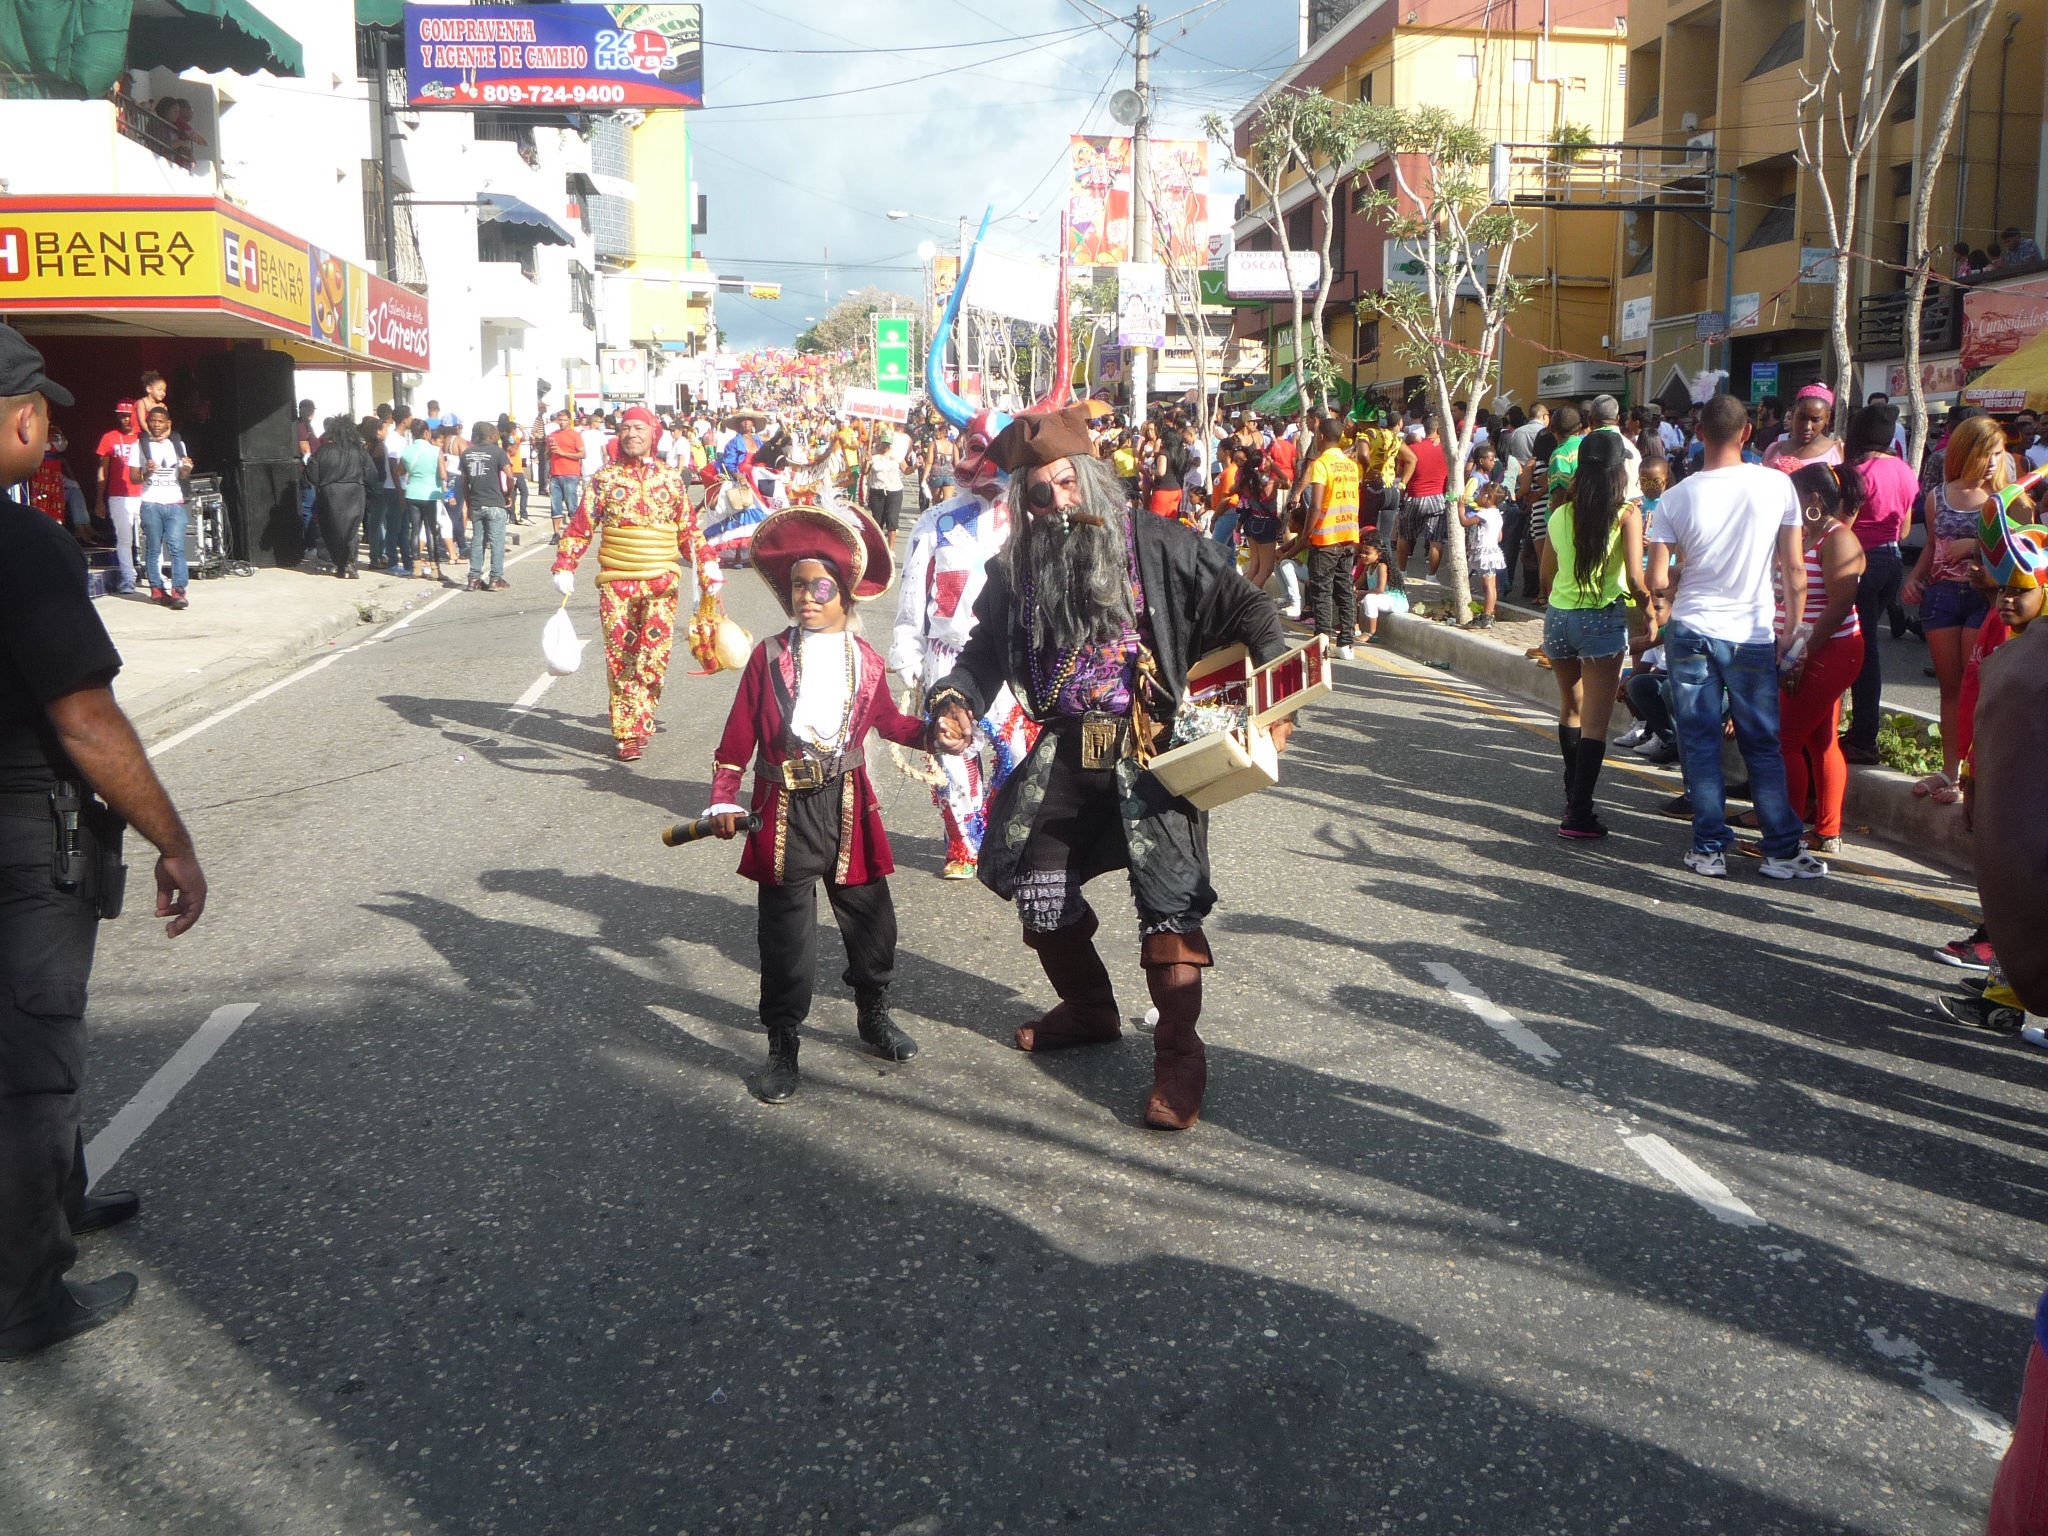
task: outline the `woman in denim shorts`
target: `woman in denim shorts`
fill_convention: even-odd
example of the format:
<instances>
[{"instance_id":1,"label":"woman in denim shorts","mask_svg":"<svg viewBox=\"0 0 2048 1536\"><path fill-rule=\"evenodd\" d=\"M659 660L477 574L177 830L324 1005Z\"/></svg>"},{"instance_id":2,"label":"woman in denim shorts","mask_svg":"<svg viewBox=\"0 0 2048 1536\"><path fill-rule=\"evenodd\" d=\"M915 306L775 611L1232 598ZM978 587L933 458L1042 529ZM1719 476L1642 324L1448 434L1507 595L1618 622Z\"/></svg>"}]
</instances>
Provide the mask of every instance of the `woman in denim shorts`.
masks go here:
<instances>
[{"instance_id":1,"label":"woman in denim shorts","mask_svg":"<svg viewBox=\"0 0 2048 1536\"><path fill-rule=\"evenodd\" d=\"M1543 643L1561 694L1558 738L1564 765L1566 812L1557 832L1562 838L1589 839L1607 835L1593 808L1593 795L1606 753L1606 737L1628 643L1630 597L1646 611L1648 594L1643 581L1643 527L1639 504L1625 501L1626 460L1621 436L1607 431L1588 436L1581 447L1569 500L1552 507L1541 575L1549 595Z\"/></svg>"}]
</instances>

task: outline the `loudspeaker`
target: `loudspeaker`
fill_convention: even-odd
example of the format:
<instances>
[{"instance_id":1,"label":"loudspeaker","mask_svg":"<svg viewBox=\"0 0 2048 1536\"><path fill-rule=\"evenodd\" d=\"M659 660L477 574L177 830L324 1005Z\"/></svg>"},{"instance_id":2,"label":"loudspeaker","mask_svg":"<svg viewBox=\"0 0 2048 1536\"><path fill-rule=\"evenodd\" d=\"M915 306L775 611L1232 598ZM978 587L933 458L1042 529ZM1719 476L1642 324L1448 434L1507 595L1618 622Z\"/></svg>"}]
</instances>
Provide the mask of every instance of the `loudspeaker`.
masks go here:
<instances>
[{"instance_id":1,"label":"loudspeaker","mask_svg":"<svg viewBox=\"0 0 2048 1536\"><path fill-rule=\"evenodd\" d=\"M195 372L208 405L204 434L212 465L296 458L294 380L295 362L287 353L252 349L240 349L200 357ZM188 443L195 434L187 427Z\"/></svg>"},{"instance_id":2,"label":"loudspeaker","mask_svg":"<svg viewBox=\"0 0 2048 1536\"><path fill-rule=\"evenodd\" d=\"M287 459L240 463L222 480L226 513L226 544L229 555L236 560L291 566L301 561L306 549L299 489L301 466L295 454Z\"/></svg>"}]
</instances>

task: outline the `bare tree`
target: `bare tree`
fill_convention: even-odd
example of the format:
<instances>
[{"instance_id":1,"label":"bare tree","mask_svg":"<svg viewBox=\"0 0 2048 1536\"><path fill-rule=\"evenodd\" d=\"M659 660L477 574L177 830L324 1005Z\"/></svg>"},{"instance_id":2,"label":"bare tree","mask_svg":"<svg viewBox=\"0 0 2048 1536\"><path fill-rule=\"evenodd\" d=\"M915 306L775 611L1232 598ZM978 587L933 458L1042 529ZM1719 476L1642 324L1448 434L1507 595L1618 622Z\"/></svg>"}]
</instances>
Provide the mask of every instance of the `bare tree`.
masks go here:
<instances>
[{"instance_id":1,"label":"bare tree","mask_svg":"<svg viewBox=\"0 0 2048 1536\"><path fill-rule=\"evenodd\" d=\"M1427 377L1437 417L1450 429L1453 401L1469 391L1475 408L1447 439L1450 477L1446 490L1454 503L1460 494L1477 424L1480 394L1492 382L1507 317L1528 298L1532 284L1509 274L1513 248L1535 228L1509 210L1492 205L1488 177L1493 142L1467 121L1444 109L1362 105L1355 110L1366 138L1382 147L1391 166L1390 185L1361 195L1360 207L1415 253L1420 281L1389 284L1357 301L1358 318L1384 320L1400 335L1404 356ZM1453 519L1447 531L1453 623L1463 626L1470 620L1470 587L1465 538ZM1470 347L1452 342L1461 306L1476 306L1478 342Z\"/></svg>"},{"instance_id":2,"label":"bare tree","mask_svg":"<svg viewBox=\"0 0 2048 1536\"><path fill-rule=\"evenodd\" d=\"M1285 265L1293 316L1294 376L1298 398L1306 402L1313 379L1318 403L1327 403L1329 368L1311 365L1304 341L1304 298L1292 264L1289 234L1279 198L1291 175L1305 181L1322 213L1320 247L1322 276L1314 300L1312 335L1318 360L1325 350L1323 316L1331 283L1329 268L1339 189L1352 167L1352 160L1368 138L1362 128L1362 105L1343 106L1318 90L1285 89L1267 99L1252 122L1247 154L1237 155L1231 126L1216 113L1205 118L1204 132L1259 195L1254 210L1274 234Z\"/></svg>"},{"instance_id":3,"label":"bare tree","mask_svg":"<svg viewBox=\"0 0 2048 1536\"><path fill-rule=\"evenodd\" d=\"M1914 75L1932 45L1965 15L1990 0L1966 0L1966 7L1926 31L1915 48L1885 67L1882 62L1883 41L1892 0L1809 0L1809 14L1823 45L1813 65L1800 67L1804 89L1795 108L1798 163L1813 174L1837 264L1831 304L1830 329L1838 400L1854 398L1848 305L1852 288L1847 260L1855 231L1865 163L1901 83ZM1842 54L1851 41L1859 48L1853 76L1845 72ZM1829 169L1831 155L1839 157L1842 186L1838 196ZM1838 17L1838 7L1852 12L1845 22Z\"/></svg>"},{"instance_id":4,"label":"bare tree","mask_svg":"<svg viewBox=\"0 0 2048 1536\"><path fill-rule=\"evenodd\" d=\"M1939 115L1915 173L1907 261L1913 270L1909 281L1903 335L1911 421L1906 462L1917 472L1923 460L1928 434L1925 391L1921 373L1921 319L1932 267L1928 231L1936 174L1946 154L1958 113L1978 53L1992 17L1995 0L1963 0L1968 23L1959 62L1950 78Z\"/></svg>"}]
</instances>

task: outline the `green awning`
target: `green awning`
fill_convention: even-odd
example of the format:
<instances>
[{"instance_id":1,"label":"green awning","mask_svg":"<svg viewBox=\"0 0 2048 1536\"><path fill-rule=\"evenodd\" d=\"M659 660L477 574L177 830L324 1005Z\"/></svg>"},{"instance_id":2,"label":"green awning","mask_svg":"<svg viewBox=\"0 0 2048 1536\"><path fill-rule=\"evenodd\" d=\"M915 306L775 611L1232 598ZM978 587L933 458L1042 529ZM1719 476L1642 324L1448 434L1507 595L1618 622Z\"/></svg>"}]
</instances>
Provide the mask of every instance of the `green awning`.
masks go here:
<instances>
[{"instance_id":1,"label":"green awning","mask_svg":"<svg viewBox=\"0 0 2048 1536\"><path fill-rule=\"evenodd\" d=\"M303 48L297 39L247 0L168 0L168 4L151 4L134 16L129 32L129 67L134 68L164 68L303 76Z\"/></svg>"},{"instance_id":2,"label":"green awning","mask_svg":"<svg viewBox=\"0 0 2048 1536\"><path fill-rule=\"evenodd\" d=\"M399 29L403 24L404 0L355 0L355 18L358 25Z\"/></svg>"},{"instance_id":3,"label":"green awning","mask_svg":"<svg viewBox=\"0 0 2048 1536\"><path fill-rule=\"evenodd\" d=\"M1292 416L1300 411L1301 405L1294 374L1290 371L1252 403L1252 408L1261 415L1280 417ZM1341 409L1348 410L1352 403L1354 392L1348 382L1339 377L1330 391L1330 401Z\"/></svg>"},{"instance_id":4,"label":"green awning","mask_svg":"<svg viewBox=\"0 0 2048 1536\"><path fill-rule=\"evenodd\" d=\"M0 66L16 78L10 94L104 96L119 78L127 55L131 0L7 0L0 4Z\"/></svg>"}]
</instances>

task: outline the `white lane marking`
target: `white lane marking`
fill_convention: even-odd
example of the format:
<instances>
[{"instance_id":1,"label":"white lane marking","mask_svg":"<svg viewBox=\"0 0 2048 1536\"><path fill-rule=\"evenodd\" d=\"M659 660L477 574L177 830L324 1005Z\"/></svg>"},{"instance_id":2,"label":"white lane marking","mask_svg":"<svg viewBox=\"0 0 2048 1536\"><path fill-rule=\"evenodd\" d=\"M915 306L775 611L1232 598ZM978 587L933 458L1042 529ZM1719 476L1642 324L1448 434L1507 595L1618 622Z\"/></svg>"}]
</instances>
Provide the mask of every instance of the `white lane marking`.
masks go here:
<instances>
[{"instance_id":1,"label":"white lane marking","mask_svg":"<svg viewBox=\"0 0 2048 1536\"><path fill-rule=\"evenodd\" d=\"M463 593L458 587L444 593L361 641L323 656L306 666L149 747L146 755L153 759L223 722L251 706L333 664L348 655L386 639ZM508 567L550 549L549 545L538 545L506 561Z\"/></svg>"},{"instance_id":2,"label":"white lane marking","mask_svg":"<svg viewBox=\"0 0 2048 1536\"><path fill-rule=\"evenodd\" d=\"M514 712L522 712L533 708L546 693L556 680L556 676L551 672L544 672L518 697L513 706Z\"/></svg>"},{"instance_id":3,"label":"white lane marking","mask_svg":"<svg viewBox=\"0 0 2048 1536\"><path fill-rule=\"evenodd\" d=\"M1865 1336L1876 1351L1899 1365L1907 1373L1917 1378L1922 1389L1964 1422L1971 1437L1997 1455L2002 1456L2012 1440L2012 1426L1967 1395L1956 1381L1935 1374L1933 1363L1913 1340L1902 1335L1896 1337L1881 1327L1866 1328Z\"/></svg>"},{"instance_id":4,"label":"white lane marking","mask_svg":"<svg viewBox=\"0 0 2048 1536\"><path fill-rule=\"evenodd\" d=\"M1707 1171L1661 1137L1652 1134L1632 1135L1623 1129L1624 1144L1646 1164L1719 1221L1736 1227L1762 1227L1768 1225L1756 1212Z\"/></svg>"},{"instance_id":5,"label":"white lane marking","mask_svg":"<svg viewBox=\"0 0 2048 1536\"><path fill-rule=\"evenodd\" d=\"M1558 1060L1561 1053L1513 1015L1495 1004L1454 967L1436 962L1425 962L1424 968L1473 1013L1509 1043L1539 1062L1547 1065Z\"/></svg>"},{"instance_id":6,"label":"white lane marking","mask_svg":"<svg viewBox=\"0 0 2048 1536\"><path fill-rule=\"evenodd\" d=\"M153 759L289 686L335 663L355 647L325 655L297 671L251 694L196 723L149 747L146 755Z\"/></svg>"},{"instance_id":7,"label":"white lane marking","mask_svg":"<svg viewBox=\"0 0 2048 1536\"><path fill-rule=\"evenodd\" d=\"M238 1003L217 1008L202 1025L144 1085L86 1147L85 1156L95 1187L177 1095L259 1006L255 1003Z\"/></svg>"}]
</instances>

